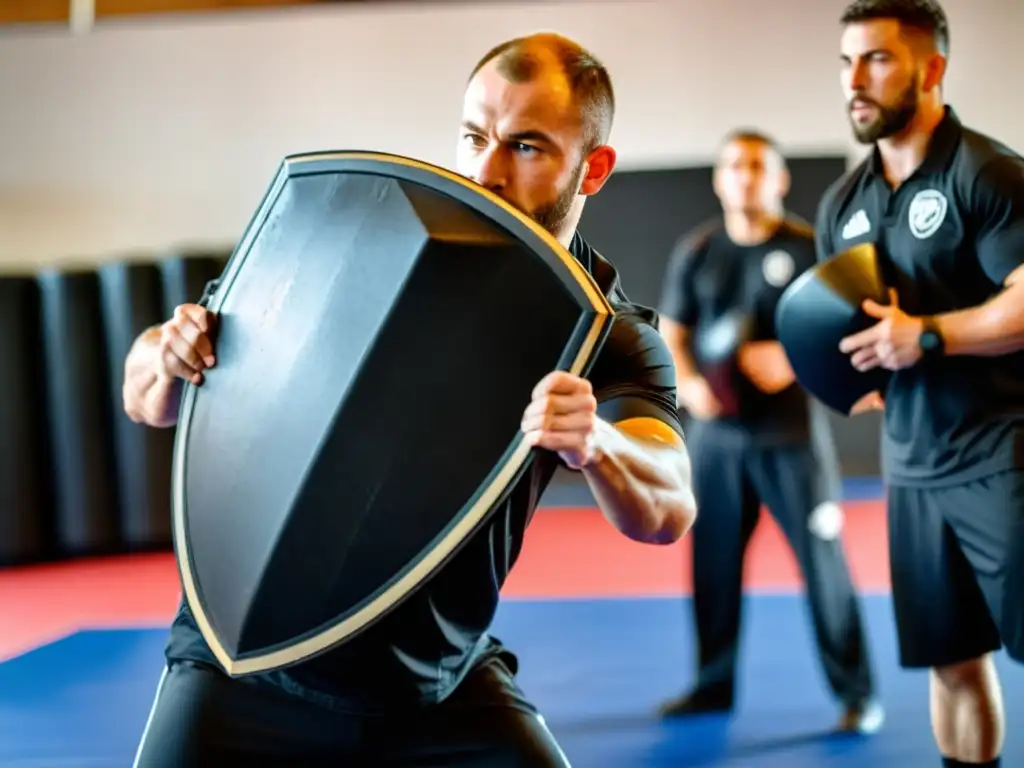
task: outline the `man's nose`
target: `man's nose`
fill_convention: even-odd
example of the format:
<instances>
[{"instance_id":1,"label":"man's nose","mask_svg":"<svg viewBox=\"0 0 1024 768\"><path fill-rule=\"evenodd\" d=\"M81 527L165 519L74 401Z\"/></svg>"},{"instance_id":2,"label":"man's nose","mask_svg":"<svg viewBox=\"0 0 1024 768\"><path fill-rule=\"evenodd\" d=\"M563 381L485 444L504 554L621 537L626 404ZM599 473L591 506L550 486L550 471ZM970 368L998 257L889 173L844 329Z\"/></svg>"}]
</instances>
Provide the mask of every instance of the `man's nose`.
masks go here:
<instances>
[{"instance_id":1,"label":"man's nose","mask_svg":"<svg viewBox=\"0 0 1024 768\"><path fill-rule=\"evenodd\" d=\"M846 85L852 97L858 95L866 89L867 83L867 68L862 62L854 62L848 69L846 73L847 82Z\"/></svg>"},{"instance_id":2,"label":"man's nose","mask_svg":"<svg viewBox=\"0 0 1024 768\"><path fill-rule=\"evenodd\" d=\"M494 149L489 149L481 153L475 181L480 185L493 191L502 190L508 183L508 169L501 152Z\"/></svg>"}]
</instances>

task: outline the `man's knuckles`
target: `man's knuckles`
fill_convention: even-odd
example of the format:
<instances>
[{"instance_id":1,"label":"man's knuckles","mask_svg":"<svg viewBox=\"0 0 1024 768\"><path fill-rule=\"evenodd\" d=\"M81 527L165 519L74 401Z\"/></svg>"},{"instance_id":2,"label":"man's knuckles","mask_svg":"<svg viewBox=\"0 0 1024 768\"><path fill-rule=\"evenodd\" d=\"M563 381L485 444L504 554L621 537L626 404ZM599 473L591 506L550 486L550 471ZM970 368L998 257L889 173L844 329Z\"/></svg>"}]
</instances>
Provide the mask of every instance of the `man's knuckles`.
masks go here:
<instances>
[{"instance_id":1,"label":"man's knuckles","mask_svg":"<svg viewBox=\"0 0 1024 768\"><path fill-rule=\"evenodd\" d=\"M547 394L537 396L529 407L529 411L533 413L554 415L583 412L592 413L597 411L597 402L595 397L588 393L571 395Z\"/></svg>"},{"instance_id":2,"label":"man's knuckles","mask_svg":"<svg viewBox=\"0 0 1024 768\"><path fill-rule=\"evenodd\" d=\"M176 307L173 314L172 321L180 323L185 322L190 322L195 324L202 332L206 332L210 330L212 315L208 309L198 304L183 304Z\"/></svg>"},{"instance_id":3,"label":"man's knuckles","mask_svg":"<svg viewBox=\"0 0 1024 768\"><path fill-rule=\"evenodd\" d=\"M534 398L547 394L589 394L593 391L589 381L564 371L555 371L545 376L536 386L533 393Z\"/></svg>"},{"instance_id":4,"label":"man's knuckles","mask_svg":"<svg viewBox=\"0 0 1024 768\"><path fill-rule=\"evenodd\" d=\"M527 414L522 421L522 427L524 431L558 432L571 431L588 432L592 430L596 422L596 417L593 412L585 411L579 411L570 413L550 413L546 412L534 414Z\"/></svg>"},{"instance_id":5,"label":"man's knuckles","mask_svg":"<svg viewBox=\"0 0 1024 768\"><path fill-rule=\"evenodd\" d=\"M194 372L190 367L175 354L173 350L169 348L161 351L160 358L160 373L168 377L188 377Z\"/></svg>"}]
</instances>

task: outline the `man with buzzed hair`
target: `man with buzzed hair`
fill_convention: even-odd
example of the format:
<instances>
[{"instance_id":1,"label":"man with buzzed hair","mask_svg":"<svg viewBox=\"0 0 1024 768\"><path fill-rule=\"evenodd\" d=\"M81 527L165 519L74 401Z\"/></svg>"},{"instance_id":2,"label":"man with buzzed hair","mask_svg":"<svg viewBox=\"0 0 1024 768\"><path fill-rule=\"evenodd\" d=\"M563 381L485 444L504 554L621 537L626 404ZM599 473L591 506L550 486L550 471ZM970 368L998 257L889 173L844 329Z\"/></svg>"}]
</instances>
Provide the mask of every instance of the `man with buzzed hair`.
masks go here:
<instances>
[{"instance_id":1,"label":"man with buzzed hair","mask_svg":"<svg viewBox=\"0 0 1024 768\"><path fill-rule=\"evenodd\" d=\"M170 633L166 666L136 760L137 766L270 765L393 765L565 767L568 763L539 714L516 684L517 658L489 633L502 587L522 548L524 532L558 465L581 472L609 523L631 540L668 545L684 536L696 515L687 456L676 411L672 360L657 331L655 311L628 302L614 267L584 241L576 229L586 197L598 193L615 166L615 150L607 144L615 104L610 79L601 64L573 41L545 33L512 41L491 51L474 70L466 89L457 156L457 170L541 223L586 268L617 311L612 330L587 380L560 371L543 378L524 407L521 429L538 454L485 525L422 588L381 621L341 647L282 671L235 680L222 673L184 601ZM174 424L183 379L201 386L205 371L216 363L207 308L215 282L198 303L180 306L171 320L142 334L127 358L123 406L134 420L155 426Z\"/></svg>"},{"instance_id":2,"label":"man with buzzed hair","mask_svg":"<svg viewBox=\"0 0 1024 768\"><path fill-rule=\"evenodd\" d=\"M799 386L775 331L774 313L785 290L816 262L812 228L784 209L791 179L784 157L772 138L755 129L738 129L725 137L714 169L713 186L724 212L682 238L673 252L663 288L660 327L675 361L678 398L693 420L687 431L693 452L693 483L701 514L693 530L693 604L697 643L697 671L694 689L663 704L661 713L673 717L734 709L740 641L743 575L747 551L765 505L791 546L804 578L819 660L832 693L840 705L839 730L871 733L881 727L885 715L876 700L862 613L844 552L838 462L826 414ZM730 347L708 355L705 340L724 337Z\"/></svg>"},{"instance_id":3,"label":"man with buzzed hair","mask_svg":"<svg viewBox=\"0 0 1024 768\"><path fill-rule=\"evenodd\" d=\"M553 33L539 33L530 36L517 38L498 45L486 54L471 74L470 81L487 64L493 62L501 75L514 84L529 82L542 67L553 64L560 68L574 97L582 124L582 150L587 153L609 141L615 109L614 90L607 70L587 51L570 40Z\"/></svg>"},{"instance_id":4,"label":"man with buzzed hair","mask_svg":"<svg viewBox=\"0 0 1024 768\"><path fill-rule=\"evenodd\" d=\"M578 126L580 143L578 155L571 164L570 176L555 199L537 207L523 209L542 226L560 236L567 236L566 226L574 227L582 208L583 200L578 193L589 155L608 143L615 110L614 92L608 72L590 53L572 41L553 33L540 33L535 35L517 38L498 45L486 54L474 69L470 79L471 85L482 69L489 66L511 84L520 85L530 83L543 71L559 71L572 97L572 109L561 118ZM463 128L480 135L480 126L463 121ZM614 164L614 154L601 153L602 162ZM520 134L517 138L528 142L541 137ZM577 204L580 208L575 217L570 215Z\"/></svg>"}]
</instances>

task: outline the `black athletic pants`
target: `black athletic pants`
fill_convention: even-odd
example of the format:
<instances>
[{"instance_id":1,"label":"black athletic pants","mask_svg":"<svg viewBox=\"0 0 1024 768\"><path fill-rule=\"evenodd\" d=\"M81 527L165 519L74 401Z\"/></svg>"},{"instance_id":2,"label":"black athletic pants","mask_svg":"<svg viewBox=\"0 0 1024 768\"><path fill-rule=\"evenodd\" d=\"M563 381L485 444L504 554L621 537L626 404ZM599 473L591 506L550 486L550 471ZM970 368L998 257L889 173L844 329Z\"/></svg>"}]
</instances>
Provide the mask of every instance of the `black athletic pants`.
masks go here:
<instances>
[{"instance_id":1,"label":"black athletic pants","mask_svg":"<svg viewBox=\"0 0 1024 768\"><path fill-rule=\"evenodd\" d=\"M859 599L848 570L840 535L842 512L835 499L829 473L813 443L766 447L758 444L750 434L731 425L714 422L693 422L688 428L688 449L692 458L694 487L699 509L692 535L695 621L699 648L696 694L733 702L740 630L743 566L747 547L757 524L762 503L767 506L791 545L804 577L819 655L830 687L838 699L851 706L865 702L874 692Z\"/></svg>"},{"instance_id":2,"label":"black athletic pants","mask_svg":"<svg viewBox=\"0 0 1024 768\"><path fill-rule=\"evenodd\" d=\"M1008 471L950 487L921 488L890 485L888 495L888 513L893 599L901 663L906 668L941 667L977 658L1005 646L1009 657L1024 664L1024 471Z\"/></svg>"},{"instance_id":3,"label":"black athletic pants","mask_svg":"<svg viewBox=\"0 0 1024 768\"><path fill-rule=\"evenodd\" d=\"M172 662L164 672L139 748L135 765L139 768L225 768L232 766L329 766L333 767L422 766L509 768L568 768L569 764L536 710L524 699L507 667L496 658L477 667L446 702L400 715L370 716L341 713L299 697L270 684L230 679L214 668L188 661Z\"/></svg>"}]
</instances>

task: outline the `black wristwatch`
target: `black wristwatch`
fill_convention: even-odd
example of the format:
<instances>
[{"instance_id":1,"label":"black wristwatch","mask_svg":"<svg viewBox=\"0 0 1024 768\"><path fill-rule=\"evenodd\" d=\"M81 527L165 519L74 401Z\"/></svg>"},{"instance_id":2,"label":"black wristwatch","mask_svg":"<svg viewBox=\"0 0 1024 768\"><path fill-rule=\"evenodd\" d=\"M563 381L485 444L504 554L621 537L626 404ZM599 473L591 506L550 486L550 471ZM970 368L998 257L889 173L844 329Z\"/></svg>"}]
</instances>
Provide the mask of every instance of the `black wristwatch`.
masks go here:
<instances>
[{"instance_id":1,"label":"black wristwatch","mask_svg":"<svg viewBox=\"0 0 1024 768\"><path fill-rule=\"evenodd\" d=\"M923 318L923 328L919 340L919 346L922 352L923 358L930 359L941 357L944 352L944 340L936 322L930 316Z\"/></svg>"}]
</instances>

